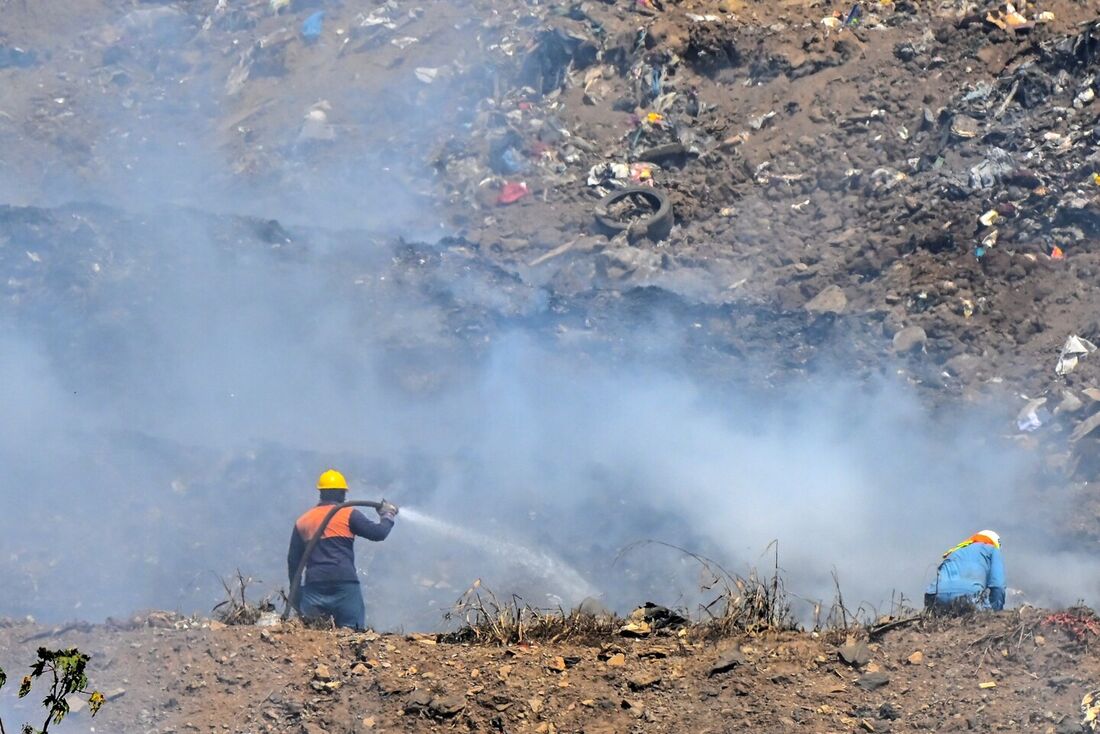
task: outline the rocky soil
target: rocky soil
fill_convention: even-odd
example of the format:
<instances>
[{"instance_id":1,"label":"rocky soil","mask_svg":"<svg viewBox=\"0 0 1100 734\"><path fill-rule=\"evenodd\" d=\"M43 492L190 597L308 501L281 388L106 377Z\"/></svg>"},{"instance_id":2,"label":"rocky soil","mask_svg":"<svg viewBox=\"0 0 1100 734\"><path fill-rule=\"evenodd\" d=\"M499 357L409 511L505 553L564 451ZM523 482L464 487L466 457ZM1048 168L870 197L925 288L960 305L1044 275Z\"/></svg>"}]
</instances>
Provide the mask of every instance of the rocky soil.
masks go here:
<instances>
[{"instance_id":1,"label":"rocky soil","mask_svg":"<svg viewBox=\"0 0 1100 734\"><path fill-rule=\"evenodd\" d=\"M1080 732L1080 699L1097 685L1100 667L1091 649L1096 633L1032 609L971 620L933 620L891 631L871 640L839 634L772 633L706 642L672 630L644 638L612 637L587 643L494 645L446 643L431 635L378 635L285 628L235 627L152 614L121 625L57 632L21 623L0 630L0 660L13 674L38 644L75 645L93 654L92 680L110 699L95 719L78 710L62 729L121 732L300 732L304 734L411 731L586 732L763 731L868 732L971 731Z\"/></svg>"}]
</instances>

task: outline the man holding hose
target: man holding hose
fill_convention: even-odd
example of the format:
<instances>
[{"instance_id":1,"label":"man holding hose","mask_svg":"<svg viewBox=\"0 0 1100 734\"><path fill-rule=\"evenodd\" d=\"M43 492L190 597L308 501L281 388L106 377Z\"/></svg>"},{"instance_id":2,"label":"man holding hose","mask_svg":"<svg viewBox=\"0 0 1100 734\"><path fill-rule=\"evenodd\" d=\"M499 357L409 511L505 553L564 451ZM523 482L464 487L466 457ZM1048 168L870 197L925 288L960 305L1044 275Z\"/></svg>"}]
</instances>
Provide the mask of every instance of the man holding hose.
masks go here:
<instances>
[{"instance_id":1,"label":"man holding hose","mask_svg":"<svg viewBox=\"0 0 1100 734\"><path fill-rule=\"evenodd\" d=\"M331 518L307 560L296 608L305 618L331 618L337 626L363 630L365 626L365 608L355 565L353 542L356 536L373 541L383 541L393 528L398 507L384 500L378 509L379 521L374 523L353 507L341 509ZM333 507L346 501L348 484L341 472L331 469L321 474L318 480L319 500L317 505L299 517L292 533L287 559L291 586L308 543L317 533L323 520Z\"/></svg>"}]
</instances>

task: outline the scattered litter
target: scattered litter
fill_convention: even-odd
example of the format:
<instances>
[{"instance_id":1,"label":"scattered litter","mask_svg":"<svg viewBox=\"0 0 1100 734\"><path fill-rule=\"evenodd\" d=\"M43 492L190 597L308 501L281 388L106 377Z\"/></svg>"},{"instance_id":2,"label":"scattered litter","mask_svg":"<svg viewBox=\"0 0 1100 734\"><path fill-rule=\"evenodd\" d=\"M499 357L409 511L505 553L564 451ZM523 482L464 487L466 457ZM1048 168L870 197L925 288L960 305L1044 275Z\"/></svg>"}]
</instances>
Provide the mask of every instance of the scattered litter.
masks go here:
<instances>
[{"instance_id":1,"label":"scattered litter","mask_svg":"<svg viewBox=\"0 0 1100 734\"><path fill-rule=\"evenodd\" d=\"M526 182L505 182L497 199L497 205L506 205L514 203L526 197L529 193Z\"/></svg>"},{"instance_id":2,"label":"scattered litter","mask_svg":"<svg viewBox=\"0 0 1100 734\"><path fill-rule=\"evenodd\" d=\"M1045 408L1048 399L1044 397L1031 400L1022 408L1017 417L1017 427L1022 432L1031 432L1041 427L1046 422L1050 420L1051 416L1050 412Z\"/></svg>"},{"instance_id":3,"label":"scattered litter","mask_svg":"<svg viewBox=\"0 0 1100 734\"><path fill-rule=\"evenodd\" d=\"M641 186L633 186L614 192L605 197L597 206L595 212L597 223L609 234L640 231L654 241L658 241L668 236L673 224L672 206L666 195L656 188Z\"/></svg>"},{"instance_id":4,"label":"scattered litter","mask_svg":"<svg viewBox=\"0 0 1100 734\"><path fill-rule=\"evenodd\" d=\"M418 43L419 39L415 37L408 36L396 38L391 40L391 44L403 50L414 44Z\"/></svg>"},{"instance_id":5,"label":"scattered litter","mask_svg":"<svg viewBox=\"0 0 1100 734\"><path fill-rule=\"evenodd\" d=\"M1073 372L1081 358L1096 351L1097 347L1092 342L1075 335L1071 335L1066 340L1061 350L1055 370L1057 375L1063 376Z\"/></svg>"},{"instance_id":6,"label":"scattered litter","mask_svg":"<svg viewBox=\"0 0 1100 734\"><path fill-rule=\"evenodd\" d=\"M1082 716L1081 727L1092 732L1100 732L1100 690L1094 690L1084 695L1080 705Z\"/></svg>"},{"instance_id":7,"label":"scattered litter","mask_svg":"<svg viewBox=\"0 0 1100 734\"><path fill-rule=\"evenodd\" d=\"M773 111L769 111L768 113L749 119L749 124L752 129L758 131L764 128L777 114Z\"/></svg>"},{"instance_id":8,"label":"scattered litter","mask_svg":"<svg viewBox=\"0 0 1100 734\"><path fill-rule=\"evenodd\" d=\"M1025 16L1018 11L1015 4L1011 2L1008 2L987 13L985 20L989 22L1002 30L1013 31L1031 25Z\"/></svg>"},{"instance_id":9,"label":"scattered litter","mask_svg":"<svg viewBox=\"0 0 1100 734\"><path fill-rule=\"evenodd\" d=\"M308 16L303 23L301 29L302 36L308 41L314 41L320 37L322 33L325 11L317 11Z\"/></svg>"},{"instance_id":10,"label":"scattered litter","mask_svg":"<svg viewBox=\"0 0 1100 734\"><path fill-rule=\"evenodd\" d=\"M415 74L418 80L426 84L430 84L435 81L439 73L439 68L419 67L415 69Z\"/></svg>"},{"instance_id":11,"label":"scattered litter","mask_svg":"<svg viewBox=\"0 0 1100 734\"><path fill-rule=\"evenodd\" d=\"M645 185L652 186L654 172L660 169L655 164L644 162L629 163L603 163L592 166L588 171L587 184L591 186L611 186L617 188L622 188L632 185Z\"/></svg>"},{"instance_id":12,"label":"scattered litter","mask_svg":"<svg viewBox=\"0 0 1100 734\"><path fill-rule=\"evenodd\" d=\"M996 223L1000 218L1000 214L994 209L986 212L978 219L983 226L989 227Z\"/></svg>"},{"instance_id":13,"label":"scattered litter","mask_svg":"<svg viewBox=\"0 0 1100 734\"><path fill-rule=\"evenodd\" d=\"M850 10L844 21L843 26L851 28L856 26L859 24L862 17L862 5L857 1Z\"/></svg>"},{"instance_id":14,"label":"scattered litter","mask_svg":"<svg viewBox=\"0 0 1100 734\"><path fill-rule=\"evenodd\" d=\"M992 681L986 681L988 682L983 682L979 684L979 689L991 689L996 687L996 682Z\"/></svg>"}]
</instances>

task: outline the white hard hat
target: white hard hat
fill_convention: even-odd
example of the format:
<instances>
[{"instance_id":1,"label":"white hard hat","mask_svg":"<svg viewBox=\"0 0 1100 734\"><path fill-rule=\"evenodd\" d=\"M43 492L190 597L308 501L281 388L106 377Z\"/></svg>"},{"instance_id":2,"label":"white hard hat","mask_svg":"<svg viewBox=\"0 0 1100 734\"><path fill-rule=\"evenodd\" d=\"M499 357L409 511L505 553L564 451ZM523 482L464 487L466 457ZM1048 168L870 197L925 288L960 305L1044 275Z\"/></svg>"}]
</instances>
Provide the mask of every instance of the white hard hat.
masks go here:
<instances>
[{"instance_id":1,"label":"white hard hat","mask_svg":"<svg viewBox=\"0 0 1100 734\"><path fill-rule=\"evenodd\" d=\"M1001 542L1000 535L996 532L991 530L985 529L987 530L981 530L978 535L984 536L992 540L995 547L1000 548Z\"/></svg>"}]
</instances>

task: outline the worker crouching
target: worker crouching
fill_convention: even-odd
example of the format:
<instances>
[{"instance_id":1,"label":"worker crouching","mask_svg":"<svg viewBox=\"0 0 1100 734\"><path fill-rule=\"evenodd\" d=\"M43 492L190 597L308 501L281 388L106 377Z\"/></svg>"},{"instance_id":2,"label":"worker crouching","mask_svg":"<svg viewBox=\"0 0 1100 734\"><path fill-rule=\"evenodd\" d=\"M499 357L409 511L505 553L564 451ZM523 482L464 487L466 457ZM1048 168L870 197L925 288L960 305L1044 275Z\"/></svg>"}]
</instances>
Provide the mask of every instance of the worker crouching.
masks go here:
<instances>
[{"instance_id":1,"label":"worker crouching","mask_svg":"<svg viewBox=\"0 0 1100 734\"><path fill-rule=\"evenodd\" d=\"M331 619L337 626L365 630L365 607L355 565L354 538L361 537L373 541L383 541L393 528L398 509L393 503L383 502L378 509L379 521L374 522L352 507L338 510L328 523L308 558L300 588L297 611L306 619ZM345 503L348 489L347 481L339 471L329 470L319 476L317 485L320 495L318 504L298 518L291 536L287 560L291 586L308 543L317 533L324 519L334 506Z\"/></svg>"},{"instance_id":2,"label":"worker crouching","mask_svg":"<svg viewBox=\"0 0 1100 734\"><path fill-rule=\"evenodd\" d=\"M999 533L989 530L982 530L946 552L938 568L936 580L926 588L925 607L934 610L991 609L997 611L1003 610L1005 601L1005 574Z\"/></svg>"}]
</instances>

